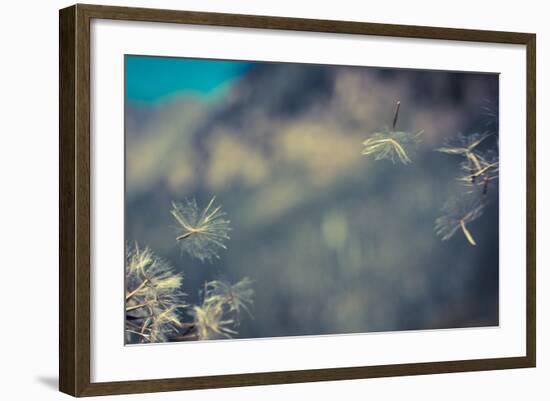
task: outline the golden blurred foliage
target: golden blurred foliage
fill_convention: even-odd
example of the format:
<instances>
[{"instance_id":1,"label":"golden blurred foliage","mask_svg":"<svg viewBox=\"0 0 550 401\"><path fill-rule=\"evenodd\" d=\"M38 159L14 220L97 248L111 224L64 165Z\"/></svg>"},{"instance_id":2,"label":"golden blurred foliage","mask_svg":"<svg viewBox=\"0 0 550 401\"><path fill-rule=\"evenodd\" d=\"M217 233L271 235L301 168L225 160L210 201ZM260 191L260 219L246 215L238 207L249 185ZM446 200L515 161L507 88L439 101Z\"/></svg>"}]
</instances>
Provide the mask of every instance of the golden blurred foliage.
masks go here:
<instances>
[{"instance_id":1,"label":"golden blurred foliage","mask_svg":"<svg viewBox=\"0 0 550 401\"><path fill-rule=\"evenodd\" d=\"M343 134L340 126L329 126L312 121L304 121L290 125L274 139L276 157L279 161L293 163L304 167L313 183L326 184L331 182L342 173L351 169L360 161L360 145L362 141L362 134L350 132Z\"/></svg>"},{"instance_id":2,"label":"golden blurred foliage","mask_svg":"<svg viewBox=\"0 0 550 401\"><path fill-rule=\"evenodd\" d=\"M246 186L254 186L259 184L265 180L268 175L269 170L268 161L261 152L244 142L236 135L229 133L222 133L213 136L209 143L210 162L207 168L206 177L206 183L213 190L220 190L225 188L236 182L240 183Z\"/></svg>"}]
</instances>

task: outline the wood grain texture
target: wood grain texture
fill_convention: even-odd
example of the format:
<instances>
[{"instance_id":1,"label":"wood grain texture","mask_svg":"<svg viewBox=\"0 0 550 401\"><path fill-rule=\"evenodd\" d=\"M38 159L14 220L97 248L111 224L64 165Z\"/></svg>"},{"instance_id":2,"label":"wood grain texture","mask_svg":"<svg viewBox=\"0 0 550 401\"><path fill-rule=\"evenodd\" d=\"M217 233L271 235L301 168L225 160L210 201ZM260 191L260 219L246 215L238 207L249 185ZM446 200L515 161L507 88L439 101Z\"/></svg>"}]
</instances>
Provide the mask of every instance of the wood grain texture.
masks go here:
<instances>
[{"instance_id":1,"label":"wood grain texture","mask_svg":"<svg viewBox=\"0 0 550 401\"><path fill-rule=\"evenodd\" d=\"M74 394L75 390L75 374L76 366L74 355L76 348L74 327L76 321L75 298L75 222L75 164L75 115L74 111L76 102L75 81L75 7L63 10L60 14L59 25L60 29L59 36L59 121L60 127L59 140L59 279L59 387L61 391Z\"/></svg>"},{"instance_id":2,"label":"wood grain texture","mask_svg":"<svg viewBox=\"0 0 550 401\"><path fill-rule=\"evenodd\" d=\"M59 136L60 166L59 220L60 228L59 346L59 386L61 391L74 396L84 396L227 387L350 379L533 367L536 362L536 319L535 300L536 271L535 262L536 240L535 228L536 208L535 170L536 72L536 39L534 34L353 22L179 11L88 5L76 5L59 11L60 73L60 132ZM526 267L527 291L526 356L522 357L342 368L198 377L99 383L90 383L90 100L90 18L220 26L401 37L412 38L520 44L527 47L527 254Z\"/></svg>"},{"instance_id":3,"label":"wood grain texture","mask_svg":"<svg viewBox=\"0 0 550 401\"><path fill-rule=\"evenodd\" d=\"M351 21L341 21L295 18L201 12L138 8L87 5L78 5L79 9L86 13L93 18L106 18L120 20L158 22L182 23L187 24L250 28L304 31L385 36L391 36L409 38L440 39L451 40L525 44L529 39L530 34L513 32L431 27L359 22Z\"/></svg>"},{"instance_id":4,"label":"wood grain texture","mask_svg":"<svg viewBox=\"0 0 550 401\"><path fill-rule=\"evenodd\" d=\"M536 37L534 34L529 36L528 40L526 44L527 48L527 69L526 83L527 91L527 132L527 186L526 203L527 207L526 236L526 250L527 254L526 267L526 292L527 296L526 309L527 356L532 366L536 366Z\"/></svg>"}]
</instances>

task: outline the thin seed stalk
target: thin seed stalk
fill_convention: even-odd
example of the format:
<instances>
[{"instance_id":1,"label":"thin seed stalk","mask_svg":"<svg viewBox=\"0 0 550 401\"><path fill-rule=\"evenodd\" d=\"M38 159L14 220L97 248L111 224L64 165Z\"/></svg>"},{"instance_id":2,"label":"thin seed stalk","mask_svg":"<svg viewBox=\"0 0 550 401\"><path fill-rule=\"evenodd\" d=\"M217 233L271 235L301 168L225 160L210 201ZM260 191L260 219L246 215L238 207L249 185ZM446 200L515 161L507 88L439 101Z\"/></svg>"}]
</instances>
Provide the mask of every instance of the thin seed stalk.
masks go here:
<instances>
[{"instance_id":1,"label":"thin seed stalk","mask_svg":"<svg viewBox=\"0 0 550 401\"><path fill-rule=\"evenodd\" d=\"M126 312L129 312L149 305L149 303L147 302L145 303L143 303L127 307L126 308Z\"/></svg>"},{"instance_id":2,"label":"thin seed stalk","mask_svg":"<svg viewBox=\"0 0 550 401\"><path fill-rule=\"evenodd\" d=\"M461 219L459 223L460 223L461 228L466 238L471 245L476 246L476 243L472 235L469 230L468 230L464 221L464 219Z\"/></svg>"},{"instance_id":3,"label":"thin seed stalk","mask_svg":"<svg viewBox=\"0 0 550 401\"><path fill-rule=\"evenodd\" d=\"M189 228L187 233L185 233L177 237L176 238L177 241L185 239L189 237L194 234L199 233L207 233L204 227L200 227L198 228Z\"/></svg>"},{"instance_id":4,"label":"thin seed stalk","mask_svg":"<svg viewBox=\"0 0 550 401\"><path fill-rule=\"evenodd\" d=\"M133 334L138 335L145 339L147 339L150 337L146 334L144 334L133 330L127 329L126 331Z\"/></svg>"},{"instance_id":5,"label":"thin seed stalk","mask_svg":"<svg viewBox=\"0 0 550 401\"><path fill-rule=\"evenodd\" d=\"M126 301L127 301L133 297L135 295L148 284L149 280L150 279L145 279L138 287L126 295Z\"/></svg>"},{"instance_id":6,"label":"thin seed stalk","mask_svg":"<svg viewBox=\"0 0 550 401\"><path fill-rule=\"evenodd\" d=\"M477 173L478 172L483 169L482 168L477 158L472 152L468 151L466 154L468 159L475 165L476 169Z\"/></svg>"},{"instance_id":7,"label":"thin seed stalk","mask_svg":"<svg viewBox=\"0 0 550 401\"><path fill-rule=\"evenodd\" d=\"M400 106L400 101L397 101L396 105L396 109L395 109L393 121L392 125L392 129L395 129L398 117Z\"/></svg>"},{"instance_id":8,"label":"thin seed stalk","mask_svg":"<svg viewBox=\"0 0 550 401\"><path fill-rule=\"evenodd\" d=\"M183 234L176 237L177 242L178 241L183 240L189 237L193 234L192 232L188 232Z\"/></svg>"}]
</instances>

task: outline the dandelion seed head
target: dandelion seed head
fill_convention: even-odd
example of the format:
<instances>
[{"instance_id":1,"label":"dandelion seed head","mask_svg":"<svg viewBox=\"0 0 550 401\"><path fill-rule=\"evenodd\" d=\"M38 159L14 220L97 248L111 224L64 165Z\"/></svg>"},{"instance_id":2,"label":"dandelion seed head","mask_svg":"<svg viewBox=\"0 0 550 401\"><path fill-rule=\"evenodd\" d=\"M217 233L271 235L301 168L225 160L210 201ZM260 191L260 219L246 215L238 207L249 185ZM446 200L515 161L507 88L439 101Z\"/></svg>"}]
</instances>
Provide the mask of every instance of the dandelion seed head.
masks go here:
<instances>
[{"instance_id":1,"label":"dandelion seed head","mask_svg":"<svg viewBox=\"0 0 550 401\"><path fill-rule=\"evenodd\" d=\"M173 305L166 308L153 307L152 310L154 317L151 321L146 331L150 334L149 342L166 342L172 336L176 336L181 326L180 322L181 318L176 305Z\"/></svg>"},{"instance_id":2,"label":"dandelion seed head","mask_svg":"<svg viewBox=\"0 0 550 401\"><path fill-rule=\"evenodd\" d=\"M166 341L169 335L175 333L180 323L179 313L187 307L184 300L185 295L180 289L183 279L183 274L175 273L169 264L154 254L147 248L140 248L136 243L133 247L128 247L126 259L126 321L125 328L127 341L131 343L142 342L161 342Z\"/></svg>"},{"instance_id":3,"label":"dandelion seed head","mask_svg":"<svg viewBox=\"0 0 550 401\"><path fill-rule=\"evenodd\" d=\"M147 248L146 248L140 250L136 243L135 249L131 249L127 250L127 255L126 266L127 274L137 274L135 275L143 274L146 267L153 263L153 257L152 252Z\"/></svg>"}]
</instances>

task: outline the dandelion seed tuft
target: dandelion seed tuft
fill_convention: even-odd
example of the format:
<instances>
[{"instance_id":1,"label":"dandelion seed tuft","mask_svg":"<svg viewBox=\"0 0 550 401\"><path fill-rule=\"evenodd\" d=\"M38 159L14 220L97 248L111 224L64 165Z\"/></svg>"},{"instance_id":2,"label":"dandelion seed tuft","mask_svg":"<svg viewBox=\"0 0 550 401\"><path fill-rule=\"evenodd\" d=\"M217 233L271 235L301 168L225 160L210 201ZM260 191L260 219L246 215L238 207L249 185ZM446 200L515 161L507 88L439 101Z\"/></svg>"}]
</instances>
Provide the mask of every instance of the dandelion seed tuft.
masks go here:
<instances>
[{"instance_id":1,"label":"dandelion seed tuft","mask_svg":"<svg viewBox=\"0 0 550 401\"><path fill-rule=\"evenodd\" d=\"M220 280L214 280L206 283L205 287L204 302L208 304L215 303L222 304L227 308L229 312L234 312L237 319L244 310L251 317L250 307L253 303L254 291L252 287L253 282L250 278L246 277L234 284Z\"/></svg>"},{"instance_id":2,"label":"dandelion seed tuft","mask_svg":"<svg viewBox=\"0 0 550 401\"><path fill-rule=\"evenodd\" d=\"M480 149L480 145L492 135L488 133L476 133L469 135L459 134L456 138L443 147L435 150L447 154L462 156L463 160L460 164L462 175L457 178L464 185L469 188L468 193L480 192L484 195L486 195L490 186L498 179L499 173L499 162L498 151L491 149L486 150Z\"/></svg>"},{"instance_id":3,"label":"dandelion seed tuft","mask_svg":"<svg viewBox=\"0 0 550 401\"><path fill-rule=\"evenodd\" d=\"M479 145L492 135L489 133L475 133L468 135L464 135L463 133L459 133L457 136L450 141L444 146L435 150L447 154L462 155L468 158L471 155L475 153Z\"/></svg>"},{"instance_id":4,"label":"dandelion seed tuft","mask_svg":"<svg viewBox=\"0 0 550 401\"><path fill-rule=\"evenodd\" d=\"M465 193L446 202L442 210L444 214L435 220L435 230L437 235L444 241L451 239L460 229L469 243L474 246L477 244L468 226L471 223L482 215L486 204L485 199L477 194Z\"/></svg>"},{"instance_id":5,"label":"dandelion seed tuft","mask_svg":"<svg viewBox=\"0 0 550 401\"><path fill-rule=\"evenodd\" d=\"M194 307L192 313L194 317L194 323L196 330L198 340L207 340L225 338L230 338L238 333L233 328L235 321L232 317L227 316L221 303L204 303L203 305Z\"/></svg>"},{"instance_id":6,"label":"dandelion seed tuft","mask_svg":"<svg viewBox=\"0 0 550 401\"><path fill-rule=\"evenodd\" d=\"M412 162L410 156L424 131L419 131L415 133L411 133L402 131L396 131L387 130L372 134L372 136L363 142L364 148L361 155L367 156L371 156L378 160L389 159L393 163L400 162L405 165Z\"/></svg>"},{"instance_id":7,"label":"dandelion seed tuft","mask_svg":"<svg viewBox=\"0 0 550 401\"><path fill-rule=\"evenodd\" d=\"M179 243L182 250L186 252L191 256L198 259L203 262L219 258L219 251L226 248L225 241L229 240L230 221L225 218L225 213L221 210L221 206L214 206L215 197L213 197L205 208L201 211L195 199L187 200L182 203L172 203L171 215L175 218L179 225L179 233L176 239Z\"/></svg>"},{"instance_id":8,"label":"dandelion seed tuft","mask_svg":"<svg viewBox=\"0 0 550 401\"><path fill-rule=\"evenodd\" d=\"M469 193L481 192L484 196L487 194L490 187L492 187L499 177L499 158L497 152L491 149L483 152L476 152L476 160L478 161L478 165L474 166L469 159L463 161L460 166L463 174L458 179L458 181L468 188Z\"/></svg>"},{"instance_id":9,"label":"dandelion seed tuft","mask_svg":"<svg viewBox=\"0 0 550 401\"><path fill-rule=\"evenodd\" d=\"M405 165L412 162L410 156L419 142L420 138L424 131L421 130L415 133L395 130L401 102L397 100L391 129L387 128L380 132L373 133L368 139L363 142L364 148L361 155L367 156L371 156L378 160L388 159L393 163L400 162Z\"/></svg>"}]
</instances>

